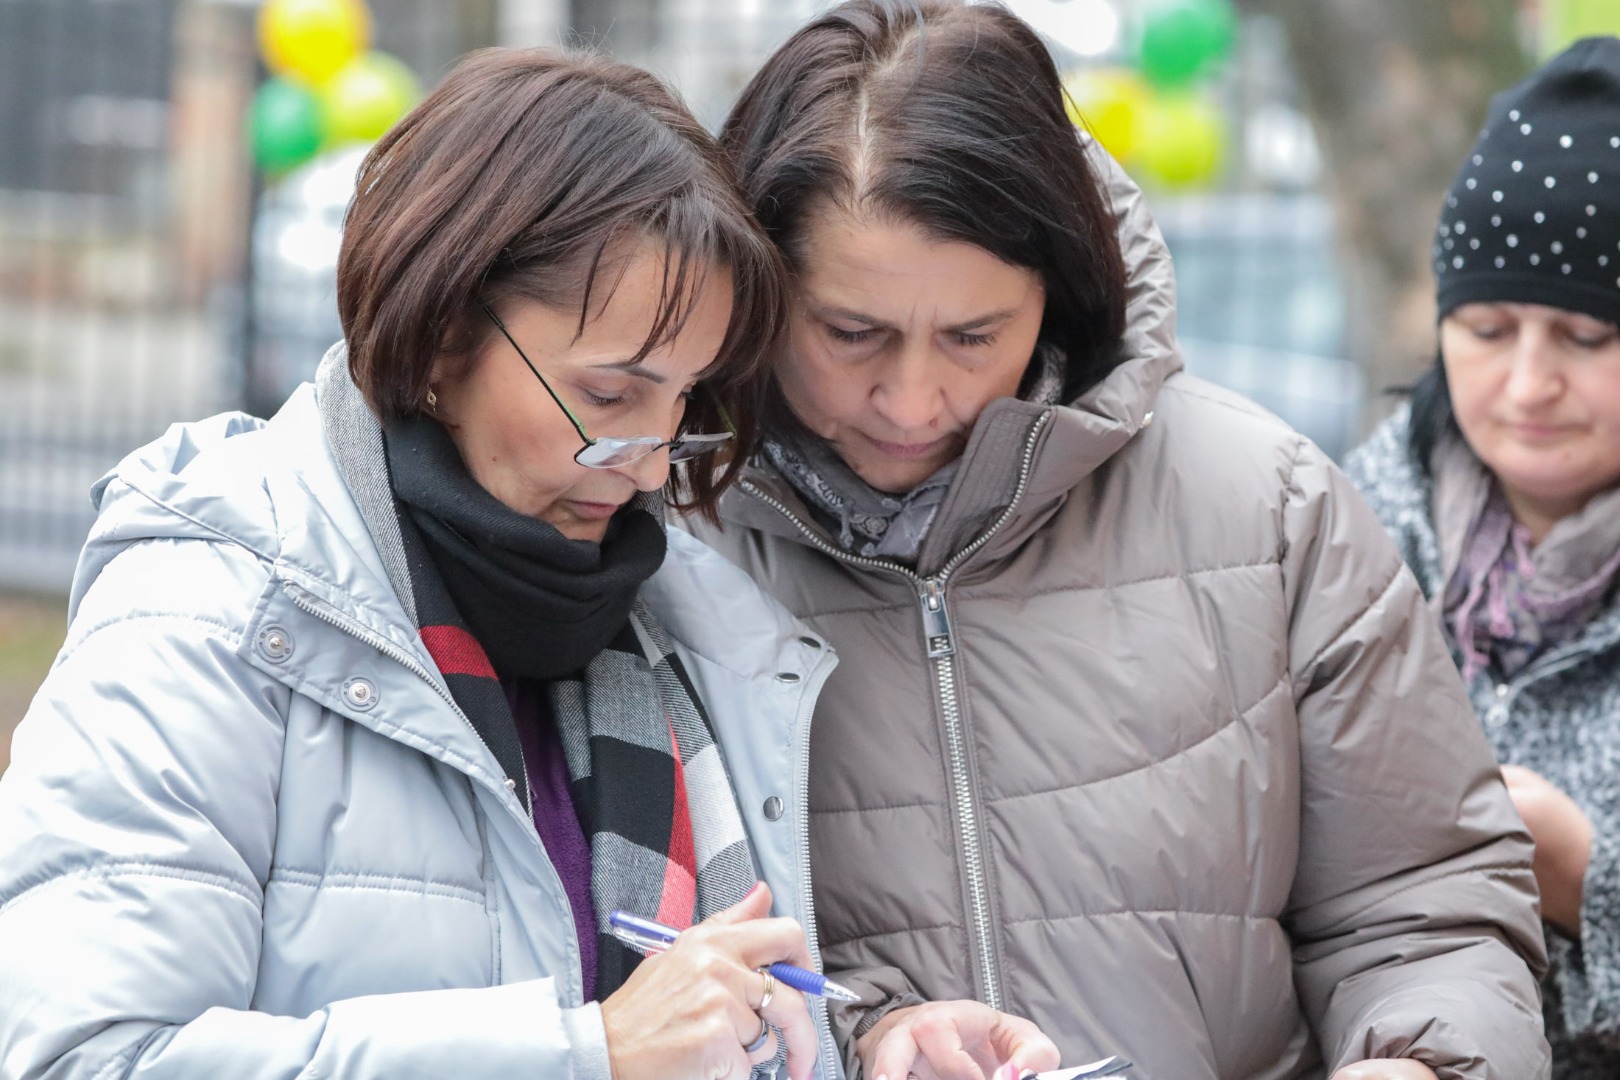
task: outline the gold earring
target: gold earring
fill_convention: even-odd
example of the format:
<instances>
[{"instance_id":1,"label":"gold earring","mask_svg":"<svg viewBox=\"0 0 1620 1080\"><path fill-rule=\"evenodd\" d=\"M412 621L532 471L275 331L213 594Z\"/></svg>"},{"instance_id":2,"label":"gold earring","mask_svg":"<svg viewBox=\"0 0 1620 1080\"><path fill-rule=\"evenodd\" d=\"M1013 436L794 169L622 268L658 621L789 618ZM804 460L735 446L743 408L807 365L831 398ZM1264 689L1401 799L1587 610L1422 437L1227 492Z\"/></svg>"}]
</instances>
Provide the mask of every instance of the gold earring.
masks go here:
<instances>
[{"instance_id":1,"label":"gold earring","mask_svg":"<svg viewBox=\"0 0 1620 1080\"><path fill-rule=\"evenodd\" d=\"M436 415L436 410L438 398L431 386L427 389L426 396L426 401L429 411Z\"/></svg>"}]
</instances>

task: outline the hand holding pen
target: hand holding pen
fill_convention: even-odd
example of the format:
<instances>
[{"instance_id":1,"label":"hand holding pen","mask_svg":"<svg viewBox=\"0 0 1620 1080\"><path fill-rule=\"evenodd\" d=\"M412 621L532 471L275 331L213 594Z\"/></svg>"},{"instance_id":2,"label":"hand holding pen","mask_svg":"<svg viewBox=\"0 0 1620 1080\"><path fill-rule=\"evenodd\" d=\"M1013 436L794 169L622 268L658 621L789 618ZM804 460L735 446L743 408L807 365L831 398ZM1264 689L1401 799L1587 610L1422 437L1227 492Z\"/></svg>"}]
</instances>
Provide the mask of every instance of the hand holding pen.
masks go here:
<instances>
[{"instance_id":1,"label":"hand holding pen","mask_svg":"<svg viewBox=\"0 0 1620 1080\"><path fill-rule=\"evenodd\" d=\"M680 931L651 920L620 911L612 911L609 918L614 937L647 954L661 953L672 947ZM858 1002L861 998L855 992L832 981L819 973L778 960L764 968L775 981L806 994L828 997L839 1001Z\"/></svg>"},{"instance_id":2,"label":"hand holding pen","mask_svg":"<svg viewBox=\"0 0 1620 1080\"><path fill-rule=\"evenodd\" d=\"M777 1053L778 1037L786 1051L786 1074L794 1080L809 1080L817 1054L818 1037L803 996L767 974L770 963L784 961L807 969L812 963L802 927L792 919L770 917L771 893L762 883L739 903L678 934L663 954L637 966L623 985L601 1002L601 1013L614 1080L664 1080L671 1076L702 1076L718 1080L746 1080L751 1066L770 1060Z\"/></svg>"}]
</instances>

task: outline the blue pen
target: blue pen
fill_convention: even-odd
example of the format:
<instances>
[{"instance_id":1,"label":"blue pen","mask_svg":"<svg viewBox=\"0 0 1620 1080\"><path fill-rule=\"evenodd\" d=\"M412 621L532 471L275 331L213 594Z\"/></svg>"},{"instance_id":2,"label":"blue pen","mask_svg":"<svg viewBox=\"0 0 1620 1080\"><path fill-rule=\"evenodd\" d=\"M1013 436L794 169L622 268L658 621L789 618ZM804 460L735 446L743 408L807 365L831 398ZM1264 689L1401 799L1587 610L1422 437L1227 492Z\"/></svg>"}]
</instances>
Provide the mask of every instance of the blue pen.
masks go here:
<instances>
[{"instance_id":1,"label":"blue pen","mask_svg":"<svg viewBox=\"0 0 1620 1080\"><path fill-rule=\"evenodd\" d=\"M626 944L646 954L660 953L670 948L679 934L677 930L657 922L616 910L609 915L610 929L614 936ZM775 962L766 969L779 982L807 994L851 1002L861 1001L859 995L822 975L784 962Z\"/></svg>"}]
</instances>

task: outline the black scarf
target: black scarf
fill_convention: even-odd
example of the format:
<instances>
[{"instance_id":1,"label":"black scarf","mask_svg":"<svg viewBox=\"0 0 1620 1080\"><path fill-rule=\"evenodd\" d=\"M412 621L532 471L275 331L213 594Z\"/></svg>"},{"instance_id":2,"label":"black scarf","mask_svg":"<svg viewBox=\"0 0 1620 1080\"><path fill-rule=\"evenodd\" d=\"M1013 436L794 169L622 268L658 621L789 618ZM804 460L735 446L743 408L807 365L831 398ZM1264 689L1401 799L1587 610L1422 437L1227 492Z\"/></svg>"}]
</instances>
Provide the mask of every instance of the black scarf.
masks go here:
<instances>
[{"instance_id":1,"label":"black scarf","mask_svg":"<svg viewBox=\"0 0 1620 1080\"><path fill-rule=\"evenodd\" d=\"M644 509L630 505L617 514L602 543L567 539L551 524L513 511L480 486L468 472L450 435L434 420L420 415L392 424L384 434L391 483L402 512L414 527L457 611L501 678L552 679L581 671L625 625L639 587L659 568L666 553L663 525Z\"/></svg>"},{"instance_id":2,"label":"black scarf","mask_svg":"<svg viewBox=\"0 0 1620 1080\"><path fill-rule=\"evenodd\" d=\"M516 726L500 678L544 681L547 705L561 733L571 780L571 796L592 848L592 894L598 922L595 991L599 1000L621 986L641 958L611 935L606 915L618 907L658 916L682 929L740 900L758 876L741 817L706 714L672 646L647 612L630 621L638 588L660 565L666 550L662 524L644 508L622 510L602 544L568 540L549 525L516 513L489 494L469 475L451 438L435 421L420 417L394 424L383 438L419 633L457 703L513 783L526 775ZM685 777L692 768L707 780L689 788Z\"/></svg>"}]
</instances>

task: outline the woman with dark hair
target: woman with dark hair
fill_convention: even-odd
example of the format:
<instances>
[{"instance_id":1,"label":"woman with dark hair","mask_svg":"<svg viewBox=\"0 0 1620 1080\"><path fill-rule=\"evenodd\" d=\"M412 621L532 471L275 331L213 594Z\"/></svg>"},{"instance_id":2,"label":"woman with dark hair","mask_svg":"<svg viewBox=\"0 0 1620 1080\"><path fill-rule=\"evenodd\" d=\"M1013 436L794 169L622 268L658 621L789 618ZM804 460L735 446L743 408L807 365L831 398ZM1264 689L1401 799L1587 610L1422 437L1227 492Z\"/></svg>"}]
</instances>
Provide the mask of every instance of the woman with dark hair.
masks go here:
<instances>
[{"instance_id":1,"label":"woman with dark hair","mask_svg":"<svg viewBox=\"0 0 1620 1080\"><path fill-rule=\"evenodd\" d=\"M1178 372L1170 260L1133 184L1070 126L1053 61L1028 27L998 6L854 0L819 17L782 46L745 90L722 132L749 202L790 264L791 340L776 360L763 449L720 503L723 527L692 525L838 648L841 660L817 702L809 778L810 843L820 947L827 965L866 999L834 1013L848 1068L872 1077L972 1076L946 1061L960 997L1032 1018L1073 1065L1118 1050L1151 1079L1534 1077L1547 1067L1532 969L1543 964L1528 843L1411 576L1366 506L1316 447L1246 402Z\"/></svg>"},{"instance_id":2,"label":"woman with dark hair","mask_svg":"<svg viewBox=\"0 0 1620 1080\"><path fill-rule=\"evenodd\" d=\"M664 535L662 491L705 513L753 443L758 377L784 310L779 258L738 197L720 149L654 77L600 57L498 49L470 57L368 154L345 227L337 290L346 338L269 423L236 414L181 426L127 458L95 488L99 516L74 582L67 644L21 725L0 791L0 1075L8 1077L571 1077L582 1080L738 1077L773 1064L804 1080L827 1041L825 1014L762 968L778 960L814 967L798 787L811 703L833 660L823 643L690 537ZM610 932L615 908L685 930L666 953L644 962ZM671 461L718 460L720 466L671 474Z\"/></svg>"},{"instance_id":3,"label":"woman with dark hair","mask_svg":"<svg viewBox=\"0 0 1620 1080\"><path fill-rule=\"evenodd\" d=\"M1582 40L1497 99L1441 210L1435 246L1440 353L1405 407L1348 459L1347 470L1392 533L1440 622L1513 798L1536 843L1535 868L1553 968L1542 987L1557 1077L1590 1080L1620 1076L1620 275L1620 39Z\"/></svg>"}]
</instances>

